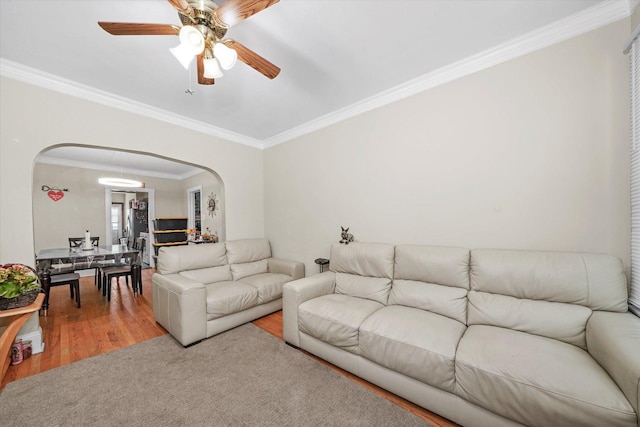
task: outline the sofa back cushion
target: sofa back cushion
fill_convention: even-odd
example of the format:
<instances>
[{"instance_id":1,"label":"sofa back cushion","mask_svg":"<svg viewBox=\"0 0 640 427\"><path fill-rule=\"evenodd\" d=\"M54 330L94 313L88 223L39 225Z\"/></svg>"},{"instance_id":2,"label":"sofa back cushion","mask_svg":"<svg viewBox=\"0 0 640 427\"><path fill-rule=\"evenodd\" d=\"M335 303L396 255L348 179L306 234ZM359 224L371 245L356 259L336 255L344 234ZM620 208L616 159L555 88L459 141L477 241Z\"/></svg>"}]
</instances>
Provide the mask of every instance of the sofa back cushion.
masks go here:
<instances>
[{"instance_id":1,"label":"sofa back cushion","mask_svg":"<svg viewBox=\"0 0 640 427\"><path fill-rule=\"evenodd\" d=\"M577 304L596 310L626 312L628 307L626 279L622 262L619 258L610 255L581 253L482 249L471 250L471 290L536 300Z\"/></svg>"},{"instance_id":2,"label":"sofa back cushion","mask_svg":"<svg viewBox=\"0 0 640 427\"><path fill-rule=\"evenodd\" d=\"M416 308L449 317L466 325L467 319L467 290L463 288L444 286L419 281L396 279L393 283L388 301L388 305L399 305Z\"/></svg>"},{"instance_id":3,"label":"sofa back cushion","mask_svg":"<svg viewBox=\"0 0 640 427\"><path fill-rule=\"evenodd\" d=\"M214 244L186 245L181 246L163 247L160 248L156 268L158 273L163 274L172 274L187 270L194 270L220 266L227 264L226 250L224 243L216 243Z\"/></svg>"},{"instance_id":4,"label":"sofa back cushion","mask_svg":"<svg viewBox=\"0 0 640 427\"><path fill-rule=\"evenodd\" d=\"M397 245L395 249L395 266L394 279L412 280L458 288L469 289L469 261L470 251L466 248L437 246L409 245Z\"/></svg>"},{"instance_id":5,"label":"sofa back cushion","mask_svg":"<svg viewBox=\"0 0 640 427\"><path fill-rule=\"evenodd\" d=\"M471 324L491 325L555 339L569 343L586 349L586 324L592 313L592 309L579 305L517 298L496 294L482 292L470 291L468 295L469 305L468 323Z\"/></svg>"},{"instance_id":6,"label":"sofa back cushion","mask_svg":"<svg viewBox=\"0 0 640 427\"><path fill-rule=\"evenodd\" d=\"M335 292L341 294L372 300L386 305L391 287L391 281L393 274L394 246L387 244L353 242L347 245L336 243L331 246L330 270L336 273Z\"/></svg>"},{"instance_id":7,"label":"sofa back cushion","mask_svg":"<svg viewBox=\"0 0 640 427\"><path fill-rule=\"evenodd\" d=\"M267 259L263 259L263 260L245 263L237 264L230 264L233 280L239 280L245 277L268 272L268 263Z\"/></svg>"},{"instance_id":8,"label":"sofa back cushion","mask_svg":"<svg viewBox=\"0 0 640 427\"><path fill-rule=\"evenodd\" d=\"M179 273L182 276L201 283L206 284L233 280L230 267L227 263L226 265L205 268L193 270L186 270Z\"/></svg>"},{"instance_id":9,"label":"sofa back cushion","mask_svg":"<svg viewBox=\"0 0 640 427\"><path fill-rule=\"evenodd\" d=\"M371 300L387 305L389 294L391 287L391 279L386 278L369 277L337 272L335 280L335 293L348 295Z\"/></svg>"},{"instance_id":10,"label":"sofa back cushion","mask_svg":"<svg viewBox=\"0 0 640 427\"><path fill-rule=\"evenodd\" d=\"M227 256L229 264L236 264L249 263L266 259L271 257L271 252L270 245L267 239L260 238L258 239L247 239L228 241L226 243Z\"/></svg>"},{"instance_id":11,"label":"sofa back cushion","mask_svg":"<svg viewBox=\"0 0 640 427\"><path fill-rule=\"evenodd\" d=\"M591 310L601 310L623 312L627 310L627 293L626 280L621 260L610 255L558 252L477 249L471 251L471 261L468 324L483 324L503 327L561 340L584 348L586 323L591 314Z\"/></svg>"},{"instance_id":12,"label":"sofa back cushion","mask_svg":"<svg viewBox=\"0 0 640 427\"><path fill-rule=\"evenodd\" d=\"M395 249L395 262L394 279L388 303L392 305L400 305L422 309L452 318L466 325L467 307L467 294L469 287L469 249L454 247L428 246L417 245L398 245Z\"/></svg>"},{"instance_id":13,"label":"sofa back cushion","mask_svg":"<svg viewBox=\"0 0 640 427\"><path fill-rule=\"evenodd\" d=\"M329 269L337 273L346 273L360 276L392 279L393 275L394 255L394 246L389 244L353 242L347 245L335 243L331 246L330 264Z\"/></svg>"}]
</instances>

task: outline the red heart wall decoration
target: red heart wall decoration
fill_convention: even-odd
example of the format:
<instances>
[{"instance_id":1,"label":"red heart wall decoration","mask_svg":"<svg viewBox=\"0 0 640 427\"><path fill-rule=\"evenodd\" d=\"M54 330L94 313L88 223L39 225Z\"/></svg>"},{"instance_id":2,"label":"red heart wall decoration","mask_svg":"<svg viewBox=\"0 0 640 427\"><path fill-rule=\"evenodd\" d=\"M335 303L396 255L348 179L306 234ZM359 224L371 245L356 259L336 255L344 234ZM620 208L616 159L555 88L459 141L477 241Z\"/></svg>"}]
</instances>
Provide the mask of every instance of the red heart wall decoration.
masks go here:
<instances>
[{"instance_id":1,"label":"red heart wall decoration","mask_svg":"<svg viewBox=\"0 0 640 427\"><path fill-rule=\"evenodd\" d=\"M58 191L50 190L47 194L49 198L56 202L63 198L64 197L64 193L62 191Z\"/></svg>"}]
</instances>

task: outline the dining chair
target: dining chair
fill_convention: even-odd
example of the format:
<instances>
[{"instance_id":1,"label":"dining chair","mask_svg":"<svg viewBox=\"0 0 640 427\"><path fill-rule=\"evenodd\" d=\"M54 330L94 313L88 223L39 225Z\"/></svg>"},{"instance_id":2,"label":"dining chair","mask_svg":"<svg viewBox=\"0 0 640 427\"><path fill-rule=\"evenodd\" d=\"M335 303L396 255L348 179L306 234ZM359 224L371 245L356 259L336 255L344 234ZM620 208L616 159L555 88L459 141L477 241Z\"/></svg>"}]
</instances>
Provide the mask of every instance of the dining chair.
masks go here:
<instances>
[{"instance_id":1,"label":"dining chair","mask_svg":"<svg viewBox=\"0 0 640 427\"><path fill-rule=\"evenodd\" d=\"M80 266L76 266L76 269L85 269L94 268L94 285L98 286L98 289L100 289L100 270L103 265L107 265L112 264L112 261L107 261L95 260L95 266L91 268L91 262L86 263ZM85 237L69 237L68 239L70 248L82 248L85 241ZM92 247L98 247L100 236L91 236L90 240Z\"/></svg>"},{"instance_id":2,"label":"dining chair","mask_svg":"<svg viewBox=\"0 0 640 427\"><path fill-rule=\"evenodd\" d=\"M146 248L146 238L142 237L138 237L134 245L134 249L139 249L140 253L139 257L141 261L143 258L144 251Z\"/></svg>"},{"instance_id":3,"label":"dining chair","mask_svg":"<svg viewBox=\"0 0 640 427\"><path fill-rule=\"evenodd\" d=\"M126 284L129 286L129 277L131 277L132 285L137 285L133 281L133 275L131 270L133 259L129 258L122 258L122 259L114 261L114 264L101 267L100 276L100 283L98 287L102 286L102 295L107 297L107 301L111 301L111 286L114 278L116 279L116 283L120 284L120 277L124 276Z\"/></svg>"},{"instance_id":4,"label":"dining chair","mask_svg":"<svg viewBox=\"0 0 640 427\"><path fill-rule=\"evenodd\" d=\"M85 242L85 238L83 237L70 237L68 238L69 242L69 247L72 248L81 248ZM90 239L91 244L94 248L95 247L99 246L99 236L91 236Z\"/></svg>"},{"instance_id":5,"label":"dining chair","mask_svg":"<svg viewBox=\"0 0 640 427\"><path fill-rule=\"evenodd\" d=\"M57 274L53 273L53 269L50 278L50 287L65 285L69 284L70 291L70 295L71 299L75 299L78 308L82 307L81 306L80 287L80 274L73 272L69 272ZM76 266L72 265L72 269Z\"/></svg>"},{"instance_id":6,"label":"dining chair","mask_svg":"<svg viewBox=\"0 0 640 427\"><path fill-rule=\"evenodd\" d=\"M112 279L116 278L116 283L120 284L119 283L119 278L124 276L125 277L127 288L129 285L129 277L132 277L132 266L128 264L123 264L119 265L111 266L107 267L103 267L101 273L101 281L103 296L106 296L108 302L111 298Z\"/></svg>"},{"instance_id":7,"label":"dining chair","mask_svg":"<svg viewBox=\"0 0 640 427\"><path fill-rule=\"evenodd\" d=\"M141 274L138 279L137 283L133 283L132 265L132 259L128 259L125 261L121 260L112 266L102 267L101 280L103 295L107 297L107 301L110 301L111 296L112 280L114 277L119 285L119 278L124 276L127 286L129 286L129 278L131 277L133 289L138 289L141 294L142 292ZM133 249L138 249L139 251L138 260L142 260L147 238L139 237L134 240Z\"/></svg>"}]
</instances>

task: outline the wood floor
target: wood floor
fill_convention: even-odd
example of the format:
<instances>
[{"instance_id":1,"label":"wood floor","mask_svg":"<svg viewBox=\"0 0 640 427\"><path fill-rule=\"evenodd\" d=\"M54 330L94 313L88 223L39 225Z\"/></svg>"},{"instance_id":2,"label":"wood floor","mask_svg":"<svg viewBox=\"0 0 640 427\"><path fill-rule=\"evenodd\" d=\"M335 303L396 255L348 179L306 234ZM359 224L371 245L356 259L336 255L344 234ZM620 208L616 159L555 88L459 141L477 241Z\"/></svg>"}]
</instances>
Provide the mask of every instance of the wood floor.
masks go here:
<instances>
[{"instance_id":1,"label":"wood floor","mask_svg":"<svg viewBox=\"0 0 640 427\"><path fill-rule=\"evenodd\" d=\"M90 357L122 348L156 337L167 334L167 331L155 322L153 315L151 293L151 276L155 270L147 269L142 271L143 277L143 295L134 298L130 287L125 286L124 277L120 281L120 285L112 287L111 303L107 303L101 292L94 286L93 277L81 278L81 290L82 306L79 310L70 298L68 285L51 288L49 315L40 319L45 345L45 351L30 358L15 366L10 366L0 386L1 391L7 383ZM455 427L457 425L373 385L310 354L299 350L334 370L420 417L438 426ZM282 312L280 311L252 322L257 326L282 340Z\"/></svg>"}]
</instances>

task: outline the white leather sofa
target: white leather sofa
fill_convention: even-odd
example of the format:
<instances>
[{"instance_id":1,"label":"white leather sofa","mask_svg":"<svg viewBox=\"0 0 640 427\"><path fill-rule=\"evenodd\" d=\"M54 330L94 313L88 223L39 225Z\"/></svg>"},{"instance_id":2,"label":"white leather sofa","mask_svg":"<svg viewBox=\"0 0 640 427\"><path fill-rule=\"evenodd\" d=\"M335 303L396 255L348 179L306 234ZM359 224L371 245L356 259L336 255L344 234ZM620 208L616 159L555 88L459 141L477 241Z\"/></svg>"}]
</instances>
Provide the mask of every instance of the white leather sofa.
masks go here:
<instances>
[{"instance_id":1,"label":"white leather sofa","mask_svg":"<svg viewBox=\"0 0 640 427\"><path fill-rule=\"evenodd\" d=\"M283 330L286 341L440 415L465 426L531 425L536 426L640 426L638 417L640 385L640 319L627 311L627 284L621 260L611 256L581 253L540 252L401 245L354 243L331 247L330 268L327 272L287 283L284 287Z\"/></svg>"},{"instance_id":2,"label":"white leather sofa","mask_svg":"<svg viewBox=\"0 0 640 427\"><path fill-rule=\"evenodd\" d=\"M166 247L160 248L155 272L152 278L153 308L156 321L184 346L194 343L281 309L282 305L282 288L286 282L304 277L304 264L271 257L270 243L265 239L246 239L219 243Z\"/></svg>"}]
</instances>

